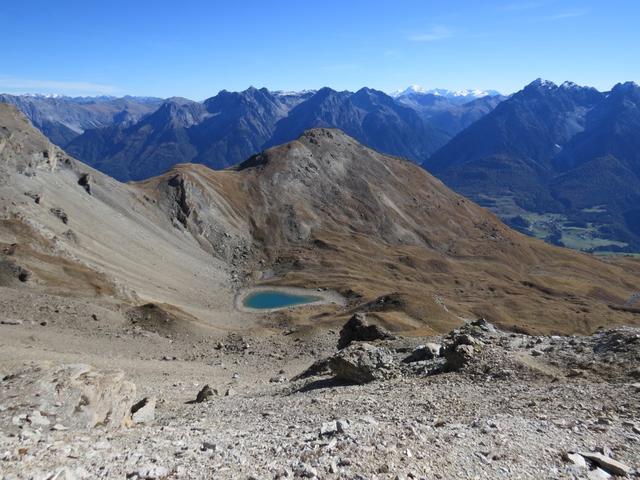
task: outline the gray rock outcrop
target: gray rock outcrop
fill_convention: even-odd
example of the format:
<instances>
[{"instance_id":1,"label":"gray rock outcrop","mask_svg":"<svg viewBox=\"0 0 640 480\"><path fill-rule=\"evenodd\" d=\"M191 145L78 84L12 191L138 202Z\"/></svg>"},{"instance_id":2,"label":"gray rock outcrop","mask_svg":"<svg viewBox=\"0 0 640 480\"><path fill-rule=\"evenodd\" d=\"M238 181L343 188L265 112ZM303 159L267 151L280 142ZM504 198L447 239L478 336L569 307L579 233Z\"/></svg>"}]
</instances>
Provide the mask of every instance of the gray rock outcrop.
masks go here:
<instances>
[{"instance_id":1,"label":"gray rock outcrop","mask_svg":"<svg viewBox=\"0 0 640 480\"><path fill-rule=\"evenodd\" d=\"M14 414L14 425L28 422L35 426L58 424L71 429L84 430L99 426L110 428L117 428L131 424L130 408L134 402L136 387L132 382L125 380L125 373L120 370L99 370L87 364L73 364L57 366L44 364L29 368L4 378L0 385L0 403L10 407Z\"/></svg>"},{"instance_id":2,"label":"gray rock outcrop","mask_svg":"<svg viewBox=\"0 0 640 480\"><path fill-rule=\"evenodd\" d=\"M329 367L338 380L361 384L390 377L394 375L395 362L391 352L385 348L377 347L367 343L358 343L349 346L341 350L329 359Z\"/></svg>"},{"instance_id":3,"label":"gray rock outcrop","mask_svg":"<svg viewBox=\"0 0 640 480\"><path fill-rule=\"evenodd\" d=\"M340 337L338 343L338 349L342 349L346 347L354 341L363 341L368 342L378 340L391 339L395 337L384 328L374 324L368 323L365 313L356 313L345 323L340 332Z\"/></svg>"}]
</instances>

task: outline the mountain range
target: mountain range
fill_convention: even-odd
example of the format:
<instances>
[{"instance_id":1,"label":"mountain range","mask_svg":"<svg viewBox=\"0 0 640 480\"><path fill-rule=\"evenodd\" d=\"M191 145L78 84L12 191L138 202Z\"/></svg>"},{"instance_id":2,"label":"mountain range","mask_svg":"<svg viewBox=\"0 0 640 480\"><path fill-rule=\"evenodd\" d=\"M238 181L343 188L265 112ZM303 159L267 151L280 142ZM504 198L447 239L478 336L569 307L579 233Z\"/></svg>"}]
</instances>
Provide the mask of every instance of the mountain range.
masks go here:
<instances>
[{"instance_id":1,"label":"mountain range","mask_svg":"<svg viewBox=\"0 0 640 480\"><path fill-rule=\"evenodd\" d=\"M500 92L493 90L471 89L457 90L441 89L443 88L428 89L419 85L411 85L404 89L400 89L390 93L391 97L398 98L415 95L431 95L451 99L459 103L465 103L472 100L489 96L501 96Z\"/></svg>"},{"instance_id":2,"label":"mountain range","mask_svg":"<svg viewBox=\"0 0 640 480\"><path fill-rule=\"evenodd\" d=\"M6 97L29 117L52 141L83 161L120 180L140 180L162 173L175 164L188 162L201 163L216 169L234 165L266 148L295 139L305 130L316 127L338 128L362 142L382 152L402 156L419 163L444 144L456 133L495 107L503 97L466 98L417 92L394 98L380 91L364 88L356 92L338 91L326 88L315 91L291 92L274 92L252 87L242 92L223 92L200 103L178 97L163 100L127 97L123 99L101 99L95 103L118 113L105 118L94 104L89 109L78 99L58 99L26 97ZM93 113L73 123L79 109ZM132 111L139 112L146 109L146 113L134 116ZM58 111L60 116L56 120L52 112Z\"/></svg>"},{"instance_id":3,"label":"mountain range","mask_svg":"<svg viewBox=\"0 0 640 480\"><path fill-rule=\"evenodd\" d=\"M200 163L215 169L228 168L269 147L291 141L312 127L338 128L360 142L381 152L406 158L422 165L452 188L488 208L514 228L556 244L594 252L640 252L638 133L640 129L638 86L631 82L618 84L609 93L567 82L560 85L539 79L507 98L492 91L466 91L426 90L414 86L392 95L365 87L354 93L329 89L288 92L251 88L241 92L224 91L200 103L182 98L157 99L144 97L59 98L3 96L0 100L15 104L54 142L79 159L121 181L142 180L161 174L180 163Z\"/></svg>"},{"instance_id":4,"label":"mountain range","mask_svg":"<svg viewBox=\"0 0 640 480\"><path fill-rule=\"evenodd\" d=\"M632 82L617 84L609 93L567 82L560 85L538 79L498 105L495 109L460 133L422 164L454 189L492 209L512 225L529 234L535 234L557 244L597 251L640 251L640 87Z\"/></svg>"}]
</instances>

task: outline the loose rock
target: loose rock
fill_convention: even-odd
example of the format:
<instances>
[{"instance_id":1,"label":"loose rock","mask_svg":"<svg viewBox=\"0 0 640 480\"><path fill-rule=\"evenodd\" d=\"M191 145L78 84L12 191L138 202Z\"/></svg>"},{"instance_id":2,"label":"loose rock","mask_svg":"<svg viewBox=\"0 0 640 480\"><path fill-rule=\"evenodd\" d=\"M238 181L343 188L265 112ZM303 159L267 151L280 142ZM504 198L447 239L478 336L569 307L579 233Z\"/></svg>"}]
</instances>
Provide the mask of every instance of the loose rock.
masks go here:
<instances>
[{"instance_id":1,"label":"loose rock","mask_svg":"<svg viewBox=\"0 0 640 480\"><path fill-rule=\"evenodd\" d=\"M427 343L427 344L416 347L410 355L403 360L403 362L408 363L418 362L419 361L430 360L439 356L440 354L441 347L439 344L431 343Z\"/></svg>"},{"instance_id":2,"label":"loose rock","mask_svg":"<svg viewBox=\"0 0 640 480\"><path fill-rule=\"evenodd\" d=\"M364 313L356 313L345 323L340 332L340 337L338 343L338 349L342 349L346 347L354 341L363 341L368 342L378 340L391 339L395 337L385 329L377 325L368 322Z\"/></svg>"},{"instance_id":3,"label":"loose rock","mask_svg":"<svg viewBox=\"0 0 640 480\"><path fill-rule=\"evenodd\" d=\"M197 403L201 403L206 401L215 395L215 392L211 389L209 385L205 385L198 393L195 402Z\"/></svg>"},{"instance_id":4,"label":"loose rock","mask_svg":"<svg viewBox=\"0 0 640 480\"><path fill-rule=\"evenodd\" d=\"M626 475L630 473L632 469L628 466L609 457L599 453L579 452L580 455L596 464L608 472L610 472L613 474L622 476Z\"/></svg>"},{"instance_id":5,"label":"loose rock","mask_svg":"<svg viewBox=\"0 0 640 480\"><path fill-rule=\"evenodd\" d=\"M31 399L39 405L46 406L52 413L56 423L61 423L72 429L89 429L99 424L109 428L116 428L126 425L130 420L130 409L136 389L134 384L125 380L125 373L120 370L97 370L87 364L76 364L56 366L46 363L16 373L5 379L6 397L16 399L15 409L21 409ZM28 411L30 421L49 426L51 422L48 418L42 419L40 412Z\"/></svg>"},{"instance_id":6,"label":"loose rock","mask_svg":"<svg viewBox=\"0 0 640 480\"><path fill-rule=\"evenodd\" d=\"M131 407L131 412L132 420L134 424L143 423L148 423L152 422L155 418L156 398L148 398L146 397Z\"/></svg>"}]
</instances>

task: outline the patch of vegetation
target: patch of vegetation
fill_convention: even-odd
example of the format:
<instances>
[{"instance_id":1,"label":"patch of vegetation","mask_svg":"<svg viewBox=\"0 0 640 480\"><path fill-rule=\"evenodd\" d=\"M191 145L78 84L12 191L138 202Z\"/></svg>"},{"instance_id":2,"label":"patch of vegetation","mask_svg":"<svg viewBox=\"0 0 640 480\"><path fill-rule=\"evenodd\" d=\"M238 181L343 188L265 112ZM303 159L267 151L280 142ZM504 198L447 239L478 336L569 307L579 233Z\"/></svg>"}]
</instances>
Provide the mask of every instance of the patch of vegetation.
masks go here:
<instances>
[{"instance_id":1,"label":"patch of vegetation","mask_svg":"<svg viewBox=\"0 0 640 480\"><path fill-rule=\"evenodd\" d=\"M490 209L511 227L525 234L544 240L549 243L587 252L602 254L602 252L633 253L640 250L640 246L635 246L628 242L623 230L617 227L615 220L606 215L607 210L603 205L599 205L585 209L579 214L570 216L559 213L546 212L542 213L525 210L517 204L513 196L497 196L481 195L477 200L484 207Z\"/></svg>"}]
</instances>

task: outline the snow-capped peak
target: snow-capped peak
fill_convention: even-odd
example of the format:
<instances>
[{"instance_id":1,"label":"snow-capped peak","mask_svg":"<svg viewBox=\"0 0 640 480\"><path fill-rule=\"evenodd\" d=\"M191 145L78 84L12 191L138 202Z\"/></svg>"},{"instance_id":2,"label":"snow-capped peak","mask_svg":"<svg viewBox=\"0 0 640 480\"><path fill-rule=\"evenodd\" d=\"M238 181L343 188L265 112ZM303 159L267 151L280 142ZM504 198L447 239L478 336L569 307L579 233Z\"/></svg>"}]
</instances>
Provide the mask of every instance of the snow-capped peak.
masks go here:
<instances>
[{"instance_id":1,"label":"snow-capped peak","mask_svg":"<svg viewBox=\"0 0 640 480\"><path fill-rule=\"evenodd\" d=\"M537 79L530 83L528 86L536 87L540 87L548 89L552 89L557 88L557 86L554 82L540 78L537 78Z\"/></svg>"},{"instance_id":2,"label":"snow-capped peak","mask_svg":"<svg viewBox=\"0 0 640 480\"><path fill-rule=\"evenodd\" d=\"M305 90L295 91L290 91L280 90L272 91L271 93L276 96L281 96L300 97L311 93L311 94L316 92L316 90L308 89L303 89Z\"/></svg>"},{"instance_id":3,"label":"snow-capped peak","mask_svg":"<svg viewBox=\"0 0 640 480\"><path fill-rule=\"evenodd\" d=\"M490 96L500 95L498 91L492 90L471 89L455 90L451 90L439 88L431 89L427 89L419 85L412 85L404 89L397 90L391 93L391 96L397 98L413 94L430 94L436 96L441 96L447 98L467 98L472 99Z\"/></svg>"},{"instance_id":4,"label":"snow-capped peak","mask_svg":"<svg viewBox=\"0 0 640 480\"><path fill-rule=\"evenodd\" d=\"M571 81L564 81L560 86L560 88L567 89L572 89L581 88L577 84Z\"/></svg>"},{"instance_id":5,"label":"snow-capped peak","mask_svg":"<svg viewBox=\"0 0 640 480\"><path fill-rule=\"evenodd\" d=\"M48 94L32 93L26 93L21 96L35 98L44 98L51 99L64 98L67 96L55 93Z\"/></svg>"},{"instance_id":6,"label":"snow-capped peak","mask_svg":"<svg viewBox=\"0 0 640 480\"><path fill-rule=\"evenodd\" d=\"M391 96L396 97L400 97L406 95L418 93L426 93L426 89L423 87L419 85L411 85L408 87L403 89L399 89L392 92L391 91Z\"/></svg>"}]
</instances>

